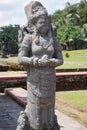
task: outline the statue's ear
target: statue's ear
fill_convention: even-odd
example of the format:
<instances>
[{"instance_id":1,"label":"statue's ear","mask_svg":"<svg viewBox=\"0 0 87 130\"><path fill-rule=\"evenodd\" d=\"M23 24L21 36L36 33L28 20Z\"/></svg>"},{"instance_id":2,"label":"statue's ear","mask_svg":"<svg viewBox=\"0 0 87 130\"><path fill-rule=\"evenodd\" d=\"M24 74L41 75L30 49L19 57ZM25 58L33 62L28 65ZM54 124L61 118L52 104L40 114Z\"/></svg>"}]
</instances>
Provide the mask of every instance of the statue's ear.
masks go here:
<instances>
[{"instance_id":1,"label":"statue's ear","mask_svg":"<svg viewBox=\"0 0 87 130\"><path fill-rule=\"evenodd\" d=\"M23 33L21 28L19 31L18 29L18 42L21 43L23 38Z\"/></svg>"}]
</instances>

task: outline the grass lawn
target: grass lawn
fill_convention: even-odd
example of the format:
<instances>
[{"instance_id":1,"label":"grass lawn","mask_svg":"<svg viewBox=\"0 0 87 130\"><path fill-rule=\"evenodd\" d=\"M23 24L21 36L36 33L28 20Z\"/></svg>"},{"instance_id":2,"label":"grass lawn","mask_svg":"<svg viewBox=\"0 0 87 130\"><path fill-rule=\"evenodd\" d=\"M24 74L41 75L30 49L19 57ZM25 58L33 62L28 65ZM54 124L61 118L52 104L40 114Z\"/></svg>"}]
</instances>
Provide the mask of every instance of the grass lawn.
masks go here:
<instances>
[{"instance_id":1,"label":"grass lawn","mask_svg":"<svg viewBox=\"0 0 87 130\"><path fill-rule=\"evenodd\" d=\"M81 49L83 50L79 50L67 51L63 51L64 62L65 61L78 62L87 62L87 49ZM69 55L68 59L65 55L66 55L67 52Z\"/></svg>"},{"instance_id":2,"label":"grass lawn","mask_svg":"<svg viewBox=\"0 0 87 130\"><path fill-rule=\"evenodd\" d=\"M56 69L76 69L85 68L83 69L87 68L87 66L83 64L70 64L66 63L68 64L64 64L60 66L56 67Z\"/></svg>"},{"instance_id":3,"label":"grass lawn","mask_svg":"<svg viewBox=\"0 0 87 130\"><path fill-rule=\"evenodd\" d=\"M8 76L13 75L15 75L13 76L18 75L26 74L26 71L7 71L5 72L0 72L0 75L4 76L8 75L6 76L10 75Z\"/></svg>"},{"instance_id":4,"label":"grass lawn","mask_svg":"<svg viewBox=\"0 0 87 130\"><path fill-rule=\"evenodd\" d=\"M59 69L74 69L83 68L87 68L87 49L83 49L81 50L67 51L65 51L61 52L63 53L64 62L67 62L62 65L56 68ZM67 52L69 55L69 56L67 59L66 54Z\"/></svg>"},{"instance_id":5,"label":"grass lawn","mask_svg":"<svg viewBox=\"0 0 87 130\"><path fill-rule=\"evenodd\" d=\"M56 95L56 109L57 109L62 112L75 119L80 123L87 127L87 90L83 90L85 91L75 91L61 92L57 92Z\"/></svg>"},{"instance_id":6,"label":"grass lawn","mask_svg":"<svg viewBox=\"0 0 87 130\"><path fill-rule=\"evenodd\" d=\"M0 58L0 62L1 62L4 63L2 62L11 63L18 63L18 57L10 57L8 58Z\"/></svg>"}]
</instances>

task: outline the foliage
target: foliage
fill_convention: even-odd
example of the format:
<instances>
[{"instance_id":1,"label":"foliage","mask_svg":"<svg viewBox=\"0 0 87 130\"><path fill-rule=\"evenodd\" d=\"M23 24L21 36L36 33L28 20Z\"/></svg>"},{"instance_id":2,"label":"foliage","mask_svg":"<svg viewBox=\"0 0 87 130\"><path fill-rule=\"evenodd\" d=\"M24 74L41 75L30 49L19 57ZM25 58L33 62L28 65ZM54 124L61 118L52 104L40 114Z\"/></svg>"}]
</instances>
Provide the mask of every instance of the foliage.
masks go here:
<instances>
[{"instance_id":1,"label":"foliage","mask_svg":"<svg viewBox=\"0 0 87 130\"><path fill-rule=\"evenodd\" d=\"M21 27L18 25L13 25L15 26L10 25L9 26L5 26L0 28L0 45L3 46L3 45L7 48L8 54L13 54L17 53L18 49L18 29Z\"/></svg>"},{"instance_id":2,"label":"foliage","mask_svg":"<svg viewBox=\"0 0 87 130\"><path fill-rule=\"evenodd\" d=\"M61 27L58 31L58 36L61 42L69 42L70 39L72 39L74 43L75 43L83 38L82 36L83 36L81 32L81 29L77 26L72 25L74 24L69 23Z\"/></svg>"},{"instance_id":3,"label":"foliage","mask_svg":"<svg viewBox=\"0 0 87 130\"><path fill-rule=\"evenodd\" d=\"M68 2L66 4L65 8L63 10L59 10L55 12L54 13L52 16L52 20L53 24L57 25L59 27L58 30L58 37L61 43L64 44L72 39L74 44L75 44L75 47L77 43L78 46L78 42L82 40L83 41L84 41L84 37L83 37L84 35L87 36L87 31L85 28L84 30L84 25L87 24L87 4L86 0L82 0L81 2L76 4L72 5ZM76 49L76 47L74 48Z\"/></svg>"},{"instance_id":4,"label":"foliage","mask_svg":"<svg viewBox=\"0 0 87 130\"><path fill-rule=\"evenodd\" d=\"M77 7L77 11L80 16L82 25L85 25L83 24L87 23L87 12L86 14L87 10L87 2L81 1L78 8Z\"/></svg>"},{"instance_id":5,"label":"foliage","mask_svg":"<svg viewBox=\"0 0 87 130\"><path fill-rule=\"evenodd\" d=\"M68 58L69 58L69 54L70 53L66 52L65 57Z\"/></svg>"},{"instance_id":6,"label":"foliage","mask_svg":"<svg viewBox=\"0 0 87 130\"><path fill-rule=\"evenodd\" d=\"M83 24L87 23L87 2L84 2L80 1L82 2L72 5L69 3L68 2L68 6L66 6L63 10L59 10L55 12L54 13L52 16L52 21L54 24L57 23L60 25L63 25L60 23L62 23L65 18L65 21L67 17L68 17L73 20L71 20L73 24L75 21L75 25L85 25Z\"/></svg>"}]
</instances>

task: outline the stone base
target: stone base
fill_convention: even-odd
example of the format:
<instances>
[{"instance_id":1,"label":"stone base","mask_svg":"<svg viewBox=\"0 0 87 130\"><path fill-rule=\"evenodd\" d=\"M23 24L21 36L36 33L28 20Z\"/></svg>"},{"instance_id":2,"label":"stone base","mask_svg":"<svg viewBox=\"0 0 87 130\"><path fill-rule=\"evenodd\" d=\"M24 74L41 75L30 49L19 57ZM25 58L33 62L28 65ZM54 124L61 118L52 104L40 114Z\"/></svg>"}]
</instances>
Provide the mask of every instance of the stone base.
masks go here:
<instances>
[{"instance_id":1,"label":"stone base","mask_svg":"<svg viewBox=\"0 0 87 130\"><path fill-rule=\"evenodd\" d=\"M21 111L18 119L18 125L16 129L17 130L30 130L28 127L28 121L27 116L25 112L26 111Z\"/></svg>"},{"instance_id":2,"label":"stone base","mask_svg":"<svg viewBox=\"0 0 87 130\"><path fill-rule=\"evenodd\" d=\"M18 125L16 129L17 130L33 130L33 129L29 127L28 120L27 116L25 111L21 111L20 114L19 118L18 119ZM60 130L60 127L57 122L57 116L55 114L54 127L50 129L48 128L43 130ZM40 128L40 130L41 130L41 129Z\"/></svg>"}]
</instances>

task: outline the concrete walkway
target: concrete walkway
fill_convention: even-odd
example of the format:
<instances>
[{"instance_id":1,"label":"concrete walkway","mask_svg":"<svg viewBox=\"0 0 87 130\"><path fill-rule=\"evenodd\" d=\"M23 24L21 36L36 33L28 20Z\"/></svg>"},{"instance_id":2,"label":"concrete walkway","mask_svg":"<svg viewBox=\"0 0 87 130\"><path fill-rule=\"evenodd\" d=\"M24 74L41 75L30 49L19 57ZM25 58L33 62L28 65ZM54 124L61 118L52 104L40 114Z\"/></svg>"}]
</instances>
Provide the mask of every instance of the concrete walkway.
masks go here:
<instances>
[{"instance_id":1,"label":"concrete walkway","mask_svg":"<svg viewBox=\"0 0 87 130\"><path fill-rule=\"evenodd\" d=\"M17 122L18 117L21 110L24 110L24 107L21 106L16 102L12 99L6 95L2 94L0 94L0 130L16 130ZM75 121L63 114L64 113L58 112L57 110L55 111L57 116L60 127L60 130L87 130L87 128L84 127Z\"/></svg>"},{"instance_id":2,"label":"concrete walkway","mask_svg":"<svg viewBox=\"0 0 87 130\"><path fill-rule=\"evenodd\" d=\"M87 130L87 128L83 127L82 125L78 123L74 120L68 117L62 113L56 110L57 111L55 111L57 116L58 122L60 126L60 130Z\"/></svg>"},{"instance_id":3,"label":"concrete walkway","mask_svg":"<svg viewBox=\"0 0 87 130\"><path fill-rule=\"evenodd\" d=\"M22 107L9 97L5 95L0 93L0 130L16 130L17 122L17 120L19 116L20 111L23 110L23 107Z\"/></svg>"}]
</instances>

